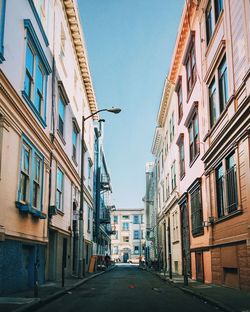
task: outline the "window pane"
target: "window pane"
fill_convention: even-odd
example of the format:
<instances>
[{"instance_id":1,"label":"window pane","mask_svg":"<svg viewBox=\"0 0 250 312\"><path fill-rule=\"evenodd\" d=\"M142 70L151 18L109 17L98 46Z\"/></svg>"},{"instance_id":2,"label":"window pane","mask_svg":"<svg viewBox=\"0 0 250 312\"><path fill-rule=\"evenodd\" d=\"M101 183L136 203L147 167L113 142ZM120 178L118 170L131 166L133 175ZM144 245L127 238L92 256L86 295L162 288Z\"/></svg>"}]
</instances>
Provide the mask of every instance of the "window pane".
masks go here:
<instances>
[{"instance_id":1,"label":"window pane","mask_svg":"<svg viewBox=\"0 0 250 312\"><path fill-rule=\"evenodd\" d=\"M61 170L59 168L57 171L57 189L61 191L62 193L63 183L63 174Z\"/></svg>"},{"instance_id":2,"label":"window pane","mask_svg":"<svg viewBox=\"0 0 250 312\"><path fill-rule=\"evenodd\" d=\"M35 175L34 177L37 182L40 183L41 169L41 159L36 156L35 157Z\"/></svg>"},{"instance_id":3,"label":"window pane","mask_svg":"<svg viewBox=\"0 0 250 312\"><path fill-rule=\"evenodd\" d=\"M219 86L220 104L220 111L221 113L224 109L228 100L228 83L227 72L227 68L226 57L224 57L218 69L219 82Z\"/></svg>"},{"instance_id":4,"label":"window pane","mask_svg":"<svg viewBox=\"0 0 250 312\"><path fill-rule=\"evenodd\" d=\"M211 1L209 1L206 11L206 26L207 40L207 44L208 44L212 35L213 31L212 14L212 10Z\"/></svg>"},{"instance_id":5,"label":"window pane","mask_svg":"<svg viewBox=\"0 0 250 312\"><path fill-rule=\"evenodd\" d=\"M33 207L34 207L38 208L39 204L39 191L40 189L39 184L38 184L35 182L33 182L33 199L32 203Z\"/></svg>"},{"instance_id":6,"label":"window pane","mask_svg":"<svg viewBox=\"0 0 250 312\"><path fill-rule=\"evenodd\" d=\"M33 77L33 73L34 59L34 54L32 50L31 49L29 44L27 44L26 55L26 68L32 77Z\"/></svg>"},{"instance_id":7,"label":"window pane","mask_svg":"<svg viewBox=\"0 0 250 312\"><path fill-rule=\"evenodd\" d=\"M23 149L23 154L22 169L24 171L28 174L29 174L30 162L30 151L28 147L24 146Z\"/></svg>"},{"instance_id":8,"label":"window pane","mask_svg":"<svg viewBox=\"0 0 250 312\"><path fill-rule=\"evenodd\" d=\"M214 1L215 5L215 21L216 23L218 19L221 11L223 10L223 0L214 0L215 2Z\"/></svg>"},{"instance_id":9,"label":"window pane","mask_svg":"<svg viewBox=\"0 0 250 312\"><path fill-rule=\"evenodd\" d=\"M218 118L218 110L216 102L216 88L215 79L213 79L209 87L209 96L210 114L210 123L211 127L213 126Z\"/></svg>"},{"instance_id":10,"label":"window pane","mask_svg":"<svg viewBox=\"0 0 250 312\"><path fill-rule=\"evenodd\" d=\"M64 122L65 109L65 106L63 101L62 100L60 96L59 99L59 115Z\"/></svg>"},{"instance_id":11,"label":"window pane","mask_svg":"<svg viewBox=\"0 0 250 312\"><path fill-rule=\"evenodd\" d=\"M28 193L27 195L28 187L29 180L28 176L27 176L23 173L21 173L20 180L20 200L26 202L28 198Z\"/></svg>"}]
</instances>

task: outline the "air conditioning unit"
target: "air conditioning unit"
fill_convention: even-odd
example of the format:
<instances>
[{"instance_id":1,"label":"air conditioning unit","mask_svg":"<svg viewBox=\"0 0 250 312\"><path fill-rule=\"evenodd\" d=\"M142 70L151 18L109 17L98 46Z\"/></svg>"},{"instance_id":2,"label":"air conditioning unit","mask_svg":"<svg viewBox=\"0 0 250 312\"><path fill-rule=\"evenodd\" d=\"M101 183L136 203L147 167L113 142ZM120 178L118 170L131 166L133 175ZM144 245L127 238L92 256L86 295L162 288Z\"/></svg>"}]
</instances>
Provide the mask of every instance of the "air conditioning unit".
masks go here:
<instances>
[{"instance_id":1,"label":"air conditioning unit","mask_svg":"<svg viewBox=\"0 0 250 312\"><path fill-rule=\"evenodd\" d=\"M50 208L49 209L48 213L51 217L52 216L57 214L57 209L56 205L52 205L48 207Z\"/></svg>"}]
</instances>

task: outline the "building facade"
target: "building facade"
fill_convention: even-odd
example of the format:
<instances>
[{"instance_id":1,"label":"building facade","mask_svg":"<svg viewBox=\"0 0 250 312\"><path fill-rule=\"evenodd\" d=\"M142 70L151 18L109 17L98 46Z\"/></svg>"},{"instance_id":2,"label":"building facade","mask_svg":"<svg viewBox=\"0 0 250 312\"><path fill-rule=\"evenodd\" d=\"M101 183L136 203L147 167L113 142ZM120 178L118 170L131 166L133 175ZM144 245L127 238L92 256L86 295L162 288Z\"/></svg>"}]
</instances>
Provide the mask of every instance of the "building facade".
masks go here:
<instances>
[{"instance_id":1,"label":"building facade","mask_svg":"<svg viewBox=\"0 0 250 312\"><path fill-rule=\"evenodd\" d=\"M249 290L250 269L249 254L249 191L250 187L249 174L249 155L250 95L249 91L250 53L249 46L250 32L248 19L249 1L240 1L204 0L202 1L186 1L184 7L167 80L174 90L172 97L177 99L174 106L176 110L175 145L169 148L174 156L178 149L177 171L177 199L179 207L181 232L182 273L202 282L220 284ZM169 144L158 121L153 145L156 165L159 165L157 181L158 210L164 197L159 194L162 180L161 167L161 151L163 146ZM161 219L159 215L159 238L163 245L165 236L161 234Z\"/></svg>"},{"instance_id":2,"label":"building facade","mask_svg":"<svg viewBox=\"0 0 250 312\"><path fill-rule=\"evenodd\" d=\"M111 259L115 261L138 263L140 262L140 258L143 262L145 251L145 232L144 213L144 209L117 209L111 213L111 219L112 231L116 232L111 237Z\"/></svg>"},{"instance_id":3,"label":"building facade","mask_svg":"<svg viewBox=\"0 0 250 312\"><path fill-rule=\"evenodd\" d=\"M31 287L37 282L41 284L46 280L60 280L64 269L65 276L78 275L79 269L79 223L80 193L82 116L88 116L96 112L97 108L76 1L21 0L21 2L0 0L0 7L0 179L0 293L7 293ZM84 138L84 205L83 209L84 223L83 258L87 270L93 247L94 173L94 118L98 119L98 115L85 121Z\"/></svg>"}]
</instances>

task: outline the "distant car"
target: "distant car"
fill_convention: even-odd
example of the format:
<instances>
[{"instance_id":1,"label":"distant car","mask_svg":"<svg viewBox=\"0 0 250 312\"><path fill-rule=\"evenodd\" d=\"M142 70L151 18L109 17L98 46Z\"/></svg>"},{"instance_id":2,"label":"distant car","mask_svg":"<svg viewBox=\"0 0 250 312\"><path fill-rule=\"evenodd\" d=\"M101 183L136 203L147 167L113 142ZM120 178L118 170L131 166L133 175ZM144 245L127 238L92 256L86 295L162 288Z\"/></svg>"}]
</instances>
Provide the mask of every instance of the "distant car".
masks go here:
<instances>
[{"instance_id":1,"label":"distant car","mask_svg":"<svg viewBox=\"0 0 250 312\"><path fill-rule=\"evenodd\" d=\"M135 264L139 264L140 262L140 257L134 257L136 258L132 258L128 260L128 263ZM141 262L144 262L144 257L141 257Z\"/></svg>"}]
</instances>

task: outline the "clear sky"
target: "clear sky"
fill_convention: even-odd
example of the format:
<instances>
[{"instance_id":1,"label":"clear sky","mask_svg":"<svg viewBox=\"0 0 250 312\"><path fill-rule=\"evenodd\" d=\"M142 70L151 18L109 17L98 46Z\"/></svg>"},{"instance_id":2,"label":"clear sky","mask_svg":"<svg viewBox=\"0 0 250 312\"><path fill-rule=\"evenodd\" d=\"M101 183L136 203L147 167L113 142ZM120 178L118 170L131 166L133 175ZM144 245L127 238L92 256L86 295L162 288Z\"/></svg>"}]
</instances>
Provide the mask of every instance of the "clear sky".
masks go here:
<instances>
[{"instance_id":1,"label":"clear sky","mask_svg":"<svg viewBox=\"0 0 250 312\"><path fill-rule=\"evenodd\" d=\"M88 58L97 101L99 109L113 106L120 107L123 111L118 115L103 113L102 118L106 119L105 126L104 147L112 182L114 202L117 208L136 208L143 207L142 197L145 193L145 162L154 160L151 154L151 147L156 123L156 119L165 79L168 72L181 16L184 0L78 0L78 4L88 53Z\"/></svg>"}]
</instances>

